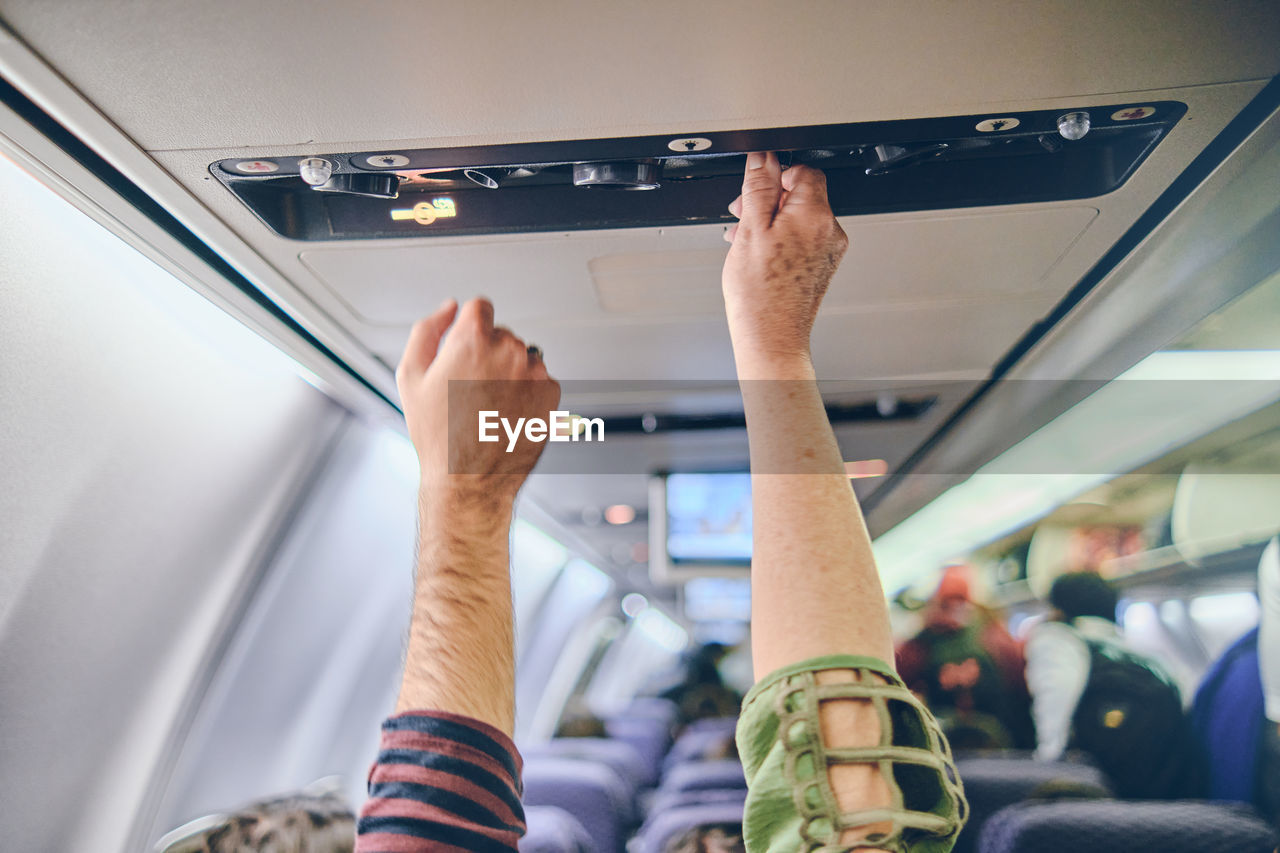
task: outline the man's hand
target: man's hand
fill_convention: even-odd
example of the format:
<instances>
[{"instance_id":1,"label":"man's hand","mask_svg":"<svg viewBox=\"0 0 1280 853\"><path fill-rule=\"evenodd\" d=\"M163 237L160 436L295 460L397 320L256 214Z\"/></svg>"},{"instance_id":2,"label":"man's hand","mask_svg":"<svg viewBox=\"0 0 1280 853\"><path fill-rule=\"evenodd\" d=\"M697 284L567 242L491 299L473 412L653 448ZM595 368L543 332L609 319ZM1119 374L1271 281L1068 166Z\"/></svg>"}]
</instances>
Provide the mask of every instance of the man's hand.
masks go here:
<instances>
[{"instance_id":1,"label":"man's hand","mask_svg":"<svg viewBox=\"0 0 1280 853\"><path fill-rule=\"evenodd\" d=\"M479 298L459 308L451 299L413 328L396 377L411 439L417 449L421 470L420 505L420 543L412 620L397 711L434 710L455 713L485 722L510 735L514 724L513 632L508 548L511 513L517 492L540 455L543 443L519 441L509 454L505 442L478 442L478 410L495 410L507 418L547 417L559 401L559 384L549 378L539 355L508 330L493 325L493 305Z\"/></svg>"},{"instance_id":2,"label":"man's hand","mask_svg":"<svg viewBox=\"0 0 1280 853\"><path fill-rule=\"evenodd\" d=\"M460 308L452 299L414 326L396 375L410 437L419 455L424 495L454 494L462 488L511 502L542 452L543 443L519 441L512 452L506 452L506 442L482 443L477 439L478 411L492 409L509 418L547 417L558 403L561 388L550 378L540 356L508 329L494 326L494 308L486 299L474 299Z\"/></svg>"},{"instance_id":3,"label":"man's hand","mask_svg":"<svg viewBox=\"0 0 1280 853\"><path fill-rule=\"evenodd\" d=\"M741 372L797 359L808 361L810 334L820 303L847 247L847 236L832 214L827 195L825 174L800 164L782 172L775 154L749 153L742 193L728 208L740 221L725 234L732 245L723 270L722 285L731 333Z\"/></svg>"}]
</instances>

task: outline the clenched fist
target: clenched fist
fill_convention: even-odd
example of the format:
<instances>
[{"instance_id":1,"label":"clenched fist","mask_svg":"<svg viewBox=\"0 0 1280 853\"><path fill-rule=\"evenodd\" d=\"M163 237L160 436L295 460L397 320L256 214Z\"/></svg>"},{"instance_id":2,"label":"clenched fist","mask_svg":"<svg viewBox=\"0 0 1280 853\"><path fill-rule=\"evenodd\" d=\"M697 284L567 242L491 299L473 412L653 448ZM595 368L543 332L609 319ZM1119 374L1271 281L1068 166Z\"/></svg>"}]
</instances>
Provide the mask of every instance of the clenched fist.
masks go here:
<instances>
[{"instance_id":1,"label":"clenched fist","mask_svg":"<svg viewBox=\"0 0 1280 853\"><path fill-rule=\"evenodd\" d=\"M740 221L725 233L732 245L723 270L722 285L734 350L741 369L757 362L795 359L808 360L810 334L819 305L847 247L849 239L832 214L823 172L799 164L783 172L775 154L752 153L748 155L742 193L728 208Z\"/></svg>"},{"instance_id":2,"label":"clenched fist","mask_svg":"<svg viewBox=\"0 0 1280 853\"><path fill-rule=\"evenodd\" d=\"M423 495L458 495L460 489L478 498L511 502L541 454L543 444L529 441L485 443L478 440L479 412L494 411L514 422L518 418L547 418L560 399L560 384L550 378L539 354L509 330L494 324L494 308L486 299L475 299L460 307L451 299L414 326L395 376L411 439L419 455Z\"/></svg>"}]
</instances>

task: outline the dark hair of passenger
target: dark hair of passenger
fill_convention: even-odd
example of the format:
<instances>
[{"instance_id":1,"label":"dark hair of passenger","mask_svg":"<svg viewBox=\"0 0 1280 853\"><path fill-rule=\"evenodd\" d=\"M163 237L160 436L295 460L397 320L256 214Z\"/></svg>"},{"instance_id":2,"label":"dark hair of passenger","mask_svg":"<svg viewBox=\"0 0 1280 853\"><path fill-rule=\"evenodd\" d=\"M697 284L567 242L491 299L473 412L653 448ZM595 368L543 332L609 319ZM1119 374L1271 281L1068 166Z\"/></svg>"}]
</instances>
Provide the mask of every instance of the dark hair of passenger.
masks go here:
<instances>
[{"instance_id":1,"label":"dark hair of passenger","mask_svg":"<svg viewBox=\"0 0 1280 853\"><path fill-rule=\"evenodd\" d=\"M665 848L664 853L745 853L745 845L742 835L742 824L725 823L702 825L691 829L669 842Z\"/></svg>"},{"instance_id":2,"label":"dark hair of passenger","mask_svg":"<svg viewBox=\"0 0 1280 853\"><path fill-rule=\"evenodd\" d=\"M555 736L559 738L603 738L608 736L605 724L601 719L591 714L583 713L567 716L562 720L557 729Z\"/></svg>"},{"instance_id":3,"label":"dark hair of passenger","mask_svg":"<svg viewBox=\"0 0 1280 853\"><path fill-rule=\"evenodd\" d=\"M1044 801L1055 801L1081 799L1111 799L1111 793L1104 787L1095 783L1075 781L1070 779L1055 779L1036 786L1027 796L1027 800Z\"/></svg>"},{"instance_id":4,"label":"dark hair of passenger","mask_svg":"<svg viewBox=\"0 0 1280 853\"><path fill-rule=\"evenodd\" d=\"M1116 618L1117 594L1110 583L1094 572L1076 572L1062 575L1053 583L1049 596L1050 604L1062 613L1067 621L1084 616L1100 617L1114 622Z\"/></svg>"}]
</instances>

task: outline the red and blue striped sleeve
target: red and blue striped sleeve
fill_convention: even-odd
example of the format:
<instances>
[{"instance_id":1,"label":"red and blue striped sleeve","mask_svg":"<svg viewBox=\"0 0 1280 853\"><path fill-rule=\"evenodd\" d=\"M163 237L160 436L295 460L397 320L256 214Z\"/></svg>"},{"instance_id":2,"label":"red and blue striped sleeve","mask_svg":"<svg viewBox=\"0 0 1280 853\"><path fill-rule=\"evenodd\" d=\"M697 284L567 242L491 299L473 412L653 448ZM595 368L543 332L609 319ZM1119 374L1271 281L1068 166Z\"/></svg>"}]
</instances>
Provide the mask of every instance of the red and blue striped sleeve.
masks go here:
<instances>
[{"instance_id":1,"label":"red and blue striped sleeve","mask_svg":"<svg viewBox=\"0 0 1280 853\"><path fill-rule=\"evenodd\" d=\"M369 775L369 793L357 826L356 853L418 853L428 851L450 853L514 853L526 826L521 802L521 759L511 739L491 725L460 715L435 710L394 715L383 723L379 755Z\"/></svg>"}]
</instances>

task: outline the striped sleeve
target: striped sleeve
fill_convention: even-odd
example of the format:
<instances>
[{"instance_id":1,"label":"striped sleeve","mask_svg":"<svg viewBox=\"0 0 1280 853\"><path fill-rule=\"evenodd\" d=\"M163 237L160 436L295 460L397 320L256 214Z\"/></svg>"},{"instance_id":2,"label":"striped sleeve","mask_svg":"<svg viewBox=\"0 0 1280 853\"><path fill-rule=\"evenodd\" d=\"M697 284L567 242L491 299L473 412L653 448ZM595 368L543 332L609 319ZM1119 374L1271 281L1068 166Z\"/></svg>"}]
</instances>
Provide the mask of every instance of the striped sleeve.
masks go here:
<instances>
[{"instance_id":1,"label":"striped sleeve","mask_svg":"<svg viewBox=\"0 0 1280 853\"><path fill-rule=\"evenodd\" d=\"M397 714L383 722L379 755L369 774L368 796L357 826L356 853L464 853L514 853L526 826L521 802L521 760L510 738L492 726L464 716L435 710Z\"/></svg>"}]
</instances>

